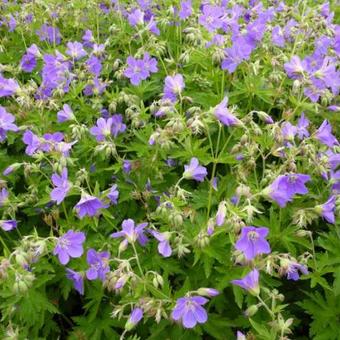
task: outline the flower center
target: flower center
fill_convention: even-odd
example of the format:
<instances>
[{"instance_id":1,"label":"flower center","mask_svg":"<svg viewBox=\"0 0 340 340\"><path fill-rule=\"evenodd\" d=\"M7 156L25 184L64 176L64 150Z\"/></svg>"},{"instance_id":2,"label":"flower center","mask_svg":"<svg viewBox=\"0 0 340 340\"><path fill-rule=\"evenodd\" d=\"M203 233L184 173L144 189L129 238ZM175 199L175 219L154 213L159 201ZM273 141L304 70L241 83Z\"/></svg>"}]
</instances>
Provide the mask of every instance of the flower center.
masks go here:
<instances>
[{"instance_id":1,"label":"flower center","mask_svg":"<svg viewBox=\"0 0 340 340\"><path fill-rule=\"evenodd\" d=\"M259 234L255 231L251 231L249 232L248 232L247 236L250 241L254 241L258 240L259 236Z\"/></svg>"}]
</instances>

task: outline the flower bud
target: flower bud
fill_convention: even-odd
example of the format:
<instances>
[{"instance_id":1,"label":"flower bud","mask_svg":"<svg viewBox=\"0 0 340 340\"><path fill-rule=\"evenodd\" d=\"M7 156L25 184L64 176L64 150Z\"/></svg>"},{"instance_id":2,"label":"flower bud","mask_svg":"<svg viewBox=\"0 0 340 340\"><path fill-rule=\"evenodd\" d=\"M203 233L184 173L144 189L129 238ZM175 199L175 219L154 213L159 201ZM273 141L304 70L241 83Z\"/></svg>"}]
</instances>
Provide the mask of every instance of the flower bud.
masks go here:
<instances>
[{"instance_id":1,"label":"flower bud","mask_svg":"<svg viewBox=\"0 0 340 340\"><path fill-rule=\"evenodd\" d=\"M258 306L256 305L250 305L252 306L248 307L244 314L246 315L244 316L251 317L256 314L258 310Z\"/></svg>"}]
</instances>

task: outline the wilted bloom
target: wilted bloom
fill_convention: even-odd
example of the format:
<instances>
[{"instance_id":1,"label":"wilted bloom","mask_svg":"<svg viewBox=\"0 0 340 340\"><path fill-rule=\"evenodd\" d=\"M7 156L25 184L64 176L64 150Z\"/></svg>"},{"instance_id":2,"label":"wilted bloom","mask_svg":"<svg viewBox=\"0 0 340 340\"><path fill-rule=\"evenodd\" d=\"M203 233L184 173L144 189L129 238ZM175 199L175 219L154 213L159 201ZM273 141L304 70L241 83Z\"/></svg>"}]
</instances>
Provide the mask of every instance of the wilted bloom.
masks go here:
<instances>
[{"instance_id":1,"label":"wilted bloom","mask_svg":"<svg viewBox=\"0 0 340 340\"><path fill-rule=\"evenodd\" d=\"M8 79L3 77L0 72L0 98L2 97L11 96L16 93L19 89L19 86L16 80L12 79Z\"/></svg>"},{"instance_id":2,"label":"wilted bloom","mask_svg":"<svg viewBox=\"0 0 340 340\"><path fill-rule=\"evenodd\" d=\"M292 201L295 194L305 194L309 191L305 186L306 182L310 181L310 176L302 174L290 174L286 175L281 175L277 177L274 181L269 187L265 189L264 194L268 194L270 198L277 202L281 208L286 206L287 202Z\"/></svg>"},{"instance_id":3,"label":"wilted bloom","mask_svg":"<svg viewBox=\"0 0 340 340\"><path fill-rule=\"evenodd\" d=\"M57 114L57 119L59 123L71 120L73 120L75 117L71 108L68 104L64 104L63 106L63 110L60 110Z\"/></svg>"},{"instance_id":4,"label":"wilted bloom","mask_svg":"<svg viewBox=\"0 0 340 340\"><path fill-rule=\"evenodd\" d=\"M164 92L163 99L169 99L171 102L175 102L177 99L177 95L181 94L185 86L183 76L180 74L176 74L173 76L167 76L165 79L165 83L163 91Z\"/></svg>"},{"instance_id":5,"label":"wilted bloom","mask_svg":"<svg viewBox=\"0 0 340 340\"><path fill-rule=\"evenodd\" d=\"M214 114L217 119L223 124L226 126L232 126L239 125L240 121L229 111L227 106L228 102L228 97L225 97L220 104L217 105L214 110Z\"/></svg>"},{"instance_id":6,"label":"wilted bloom","mask_svg":"<svg viewBox=\"0 0 340 340\"><path fill-rule=\"evenodd\" d=\"M176 321L180 320L185 328L191 328L195 327L197 323L201 324L206 322L208 318L205 310L202 306L206 304L209 301L205 298L200 296L192 296L190 297L183 297L178 299L174 308L171 315L172 319Z\"/></svg>"},{"instance_id":7,"label":"wilted bloom","mask_svg":"<svg viewBox=\"0 0 340 340\"><path fill-rule=\"evenodd\" d=\"M254 269L245 276L244 278L236 280L232 280L231 283L240 287L248 291L252 294L254 295L258 295L260 290L259 285L259 273L257 269Z\"/></svg>"},{"instance_id":8,"label":"wilted bloom","mask_svg":"<svg viewBox=\"0 0 340 340\"><path fill-rule=\"evenodd\" d=\"M0 141L3 141L6 137L7 130L8 131L12 131L16 132L18 131L18 127L14 124L15 118L12 114L8 113L4 107L0 106Z\"/></svg>"},{"instance_id":9,"label":"wilted bloom","mask_svg":"<svg viewBox=\"0 0 340 340\"><path fill-rule=\"evenodd\" d=\"M134 308L125 326L125 329L130 330L136 325L140 322L143 317L143 311L141 308L135 307L137 308Z\"/></svg>"},{"instance_id":10,"label":"wilted bloom","mask_svg":"<svg viewBox=\"0 0 340 340\"><path fill-rule=\"evenodd\" d=\"M75 208L77 212L80 219L87 215L88 216L92 217L96 215L99 209L104 208L105 208L104 204L97 197L89 195L85 193L83 193L81 198L79 202L76 204Z\"/></svg>"},{"instance_id":11,"label":"wilted bloom","mask_svg":"<svg viewBox=\"0 0 340 340\"><path fill-rule=\"evenodd\" d=\"M169 239L171 235L169 232L165 232L161 233L154 230L149 230L149 231L159 242L158 247L158 251L163 257L167 257L171 256L172 252L171 245L170 247Z\"/></svg>"},{"instance_id":12,"label":"wilted bloom","mask_svg":"<svg viewBox=\"0 0 340 340\"><path fill-rule=\"evenodd\" d=\"M148 240L144 233L144 230L148 223L142 223L135 226L135 222L131 219L127 219L122 222L122 231L111 234L111 237L116 238L122 237L126 239L123 241L124 245L127 245L127 243L133 243L137 241L143 246L147 243Z\"/></svg>"},{"instance_id":13,"label":"wilted bloom","mask_svg":"<svg viewBox=\"0 0 340 340\"><path fill-rule=\"evenodd\" d=\"M328 146L328 147L332 147L335 145L339 145L339 143L337 139L332 133L332 127L330 123L326 120L324 120L322 124L316 132L315 136L320 142Z\"/></svg>"},{"instance_id":14,"label":"wilted bloom","mask_svg":"<svg viewBox=\"0 0 340 340\"><path fill-rule=\"evenodd\" d=\"M64 265L68 263L70 258L76 258L80 257L83 253L83 243L85 240L85 234L82 232L74 232L73 230L69 230L65 234L58 238L56 246L54 249L53 254L58 256L60 263Z\"/></svg>"},{"instance_id":15,"label":"wilted bloom","mask_svg":"<svg viewBox=\"0 0 340 340\"><path fill-rule=\"evenodd\" d=\"M87 253L87 262L90 266L90 267L86 272L86 277L90 280L94 280L98 278L103 281L105 280L106 274L110 271L109 264L109 259L110 255L107 251L102 252L98 252L93 249L89 249Z\"/></svg>"},{"instance_id":16,"label":"wilted bloom","mask_svg":"<svg viewBox=\"0 0 340 340\"><path fill-rule=\"evenodd\" d=\"M191 157L190 164L188 165L184 165L184 170L183 177L187 179L193 179L200 182L204 181L204 179L207 175L207 169L203 166L199 165L199 162L197 158L193 157L192 159Z\"/></svg>"},{"instance_id":17,"label":"wilted bloom","mask_svg":"<svg viewBox=\"0 0 340 340\"><path fill-rule=\"evenodd\" d=\"M111 135L112 122L112 118L108 118L107 120L103 118L99 118L97 121L97 125L92 127L90 130L91 135L95 136L97 141L104 141L106 137Z\"/></svg>"},{"instance_id":18,"label":"wilted bloom","mask_svg":"<svg viewBox=\"0 0 340 340\"><path fill-rule=\"evenodd\" d=\"M16 228L17 226L17 221L15 220L0 220L0 227L5 231L10 231Z\"/></svg>"},{"instance_id":19,"label":"wilted bloom","mask_svg":"<svg viewBox=\"0 0 340 340\"><path fill-rule=\"evenodd\" d=\"M53 183L56 187L51 191L50 196L52 200L57 202L58 205L63 201L69 191L71 187L71 185L69 181L68 180L68 173L67 168L63 168L61 176L57 174L56 173L52 174L51 179Z\"/></svg>"},{"instance_id":20,"label":"wilted bloom","mask_svg":"<svg viewBox=\"0 0 340 340\"><path fill-rule=\"evenodd\" d=\"M110 191L107 196L110 200L112 203L116 205L118 202L119 192L116 184L115 184L111 187Z\"/></svg>"},{"instance_id":21,"label":"wilted bloom","mask_svg":"<svg viewBox=\"0 0 340 340\"><path fill-rule=\"evenodd\" d=\"M83 57L87 55L87 53L84 49L82 44L79 42L69 42L68 41L67 46L66 54L73 58L75 60L81 59Z\"/></svg>"},{"instance_id":22,"label":"wilted bloom","mask_svg":"<svg viewBox=\"0 0 340 340\"><path fill-rule=\"evenodd\" d=\"M336 200L336 196L334 195L332 195L324 204L316 206L315 209L322 217L330 223L335 224L335 220Z\"/></svg>"},{"instance_id":23,"label":"wilted bloom","mask_svg":"<svg viewBox=\"0 0 340 340\"><path fill-rule=\"evenodd\" d=\"M242 252L247 260L253 260L257 255L264 254L269 254L271 251L270 246L266 239L265 239L269 232L269 229L264 227L258 228L251 226L247 226L242 228L241 235L235 245L236 249Z\"/></svg>"},{"instance_id":24,"label":"wilted bloom","mask_svg":"<svg viewBox=\"0 0 340 340\"><path fill-rule=\"evenodd\" d=\"M73 281L74 287L79 293L79 294L83 295L84 293L84 280L83 275L79 273L72 270L73 269L66 268L66 273L67 271L66 277L71 280Z\"/></svg>"},{"instance_id":25,"label":"wilted bloom","mask_svg":"<svg viewBox=\"0 0 340 340\"><path fill-rule=\"evenodd\" d=\"M281 275L287 275L287 279L297 281L299 278L299 271L303 274L308 274L308 270L307 267L292 260L288 259L281 259L280 264L280 271Z\"/></svg>"}]
</instances>

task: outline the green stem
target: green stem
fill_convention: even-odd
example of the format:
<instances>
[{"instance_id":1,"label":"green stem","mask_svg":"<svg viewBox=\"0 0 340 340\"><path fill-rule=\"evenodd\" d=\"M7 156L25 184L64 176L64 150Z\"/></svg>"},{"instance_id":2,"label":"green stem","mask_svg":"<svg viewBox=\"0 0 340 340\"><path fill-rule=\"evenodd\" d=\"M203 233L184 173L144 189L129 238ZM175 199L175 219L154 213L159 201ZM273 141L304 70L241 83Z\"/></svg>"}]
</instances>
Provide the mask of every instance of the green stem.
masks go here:
<instances>
[{"instance_id":1,"label":"green stem","mask_svg":"<svg viewBox=\"0 0 340 340\"><path fill-rule=\"evenodd\" d=\"M137 265L139 269L141 275L144 279L144 273L141 266L138 255L134 242L131 243L136 259Z\"/></svg>"}]
</instances>

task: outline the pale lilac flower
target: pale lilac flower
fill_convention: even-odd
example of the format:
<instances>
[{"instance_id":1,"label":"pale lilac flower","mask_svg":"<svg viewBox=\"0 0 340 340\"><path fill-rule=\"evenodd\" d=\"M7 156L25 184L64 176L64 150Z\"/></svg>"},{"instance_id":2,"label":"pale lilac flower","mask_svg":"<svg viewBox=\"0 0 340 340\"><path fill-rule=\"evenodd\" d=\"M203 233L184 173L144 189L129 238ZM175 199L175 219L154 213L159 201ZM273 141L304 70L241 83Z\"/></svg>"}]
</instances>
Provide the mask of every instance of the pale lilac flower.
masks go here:
<instances>
[{"instance_id":1,"label":"pale lilac flower","mask_svg":"<svg viewBox=\"0 0 340 340\"><path fill-rule=\"evenodd\" d=\"M71 187L71 185L69 181L68 180L68 173L67 168L63 168L61 176L55 173L51 176L52 181L55 186L55 187L51 192L50 194L51 200L56 201L58 205L63 201L69 191Z\"/></svg>"},{"instance_id":2,"label":"pale lilac flower","mask_svg":"<svg viewBox=\"0 0 340 340\"><path fill-rule=\"evenodd\" d=\"M214 297L220 294L221 293L217 290L212 288L199 288L197 291L198 294L204 296L210 297Z\"/></svg>"},{"instance_id":3,"label":"pale lilac flower","mask_svg":"<svg viewBox=\"0 0 340 340\"><path fill-rule=\"evenodd\" d=\"M236 249L242 252L247 260L252 260L258 255L265 254L269 254L271 251L270 246L266 239L265 239L269 232L269 229L264 227L258 228L251 226L247 226L242 228L241 235L235 245Z\"/></svg>"},{"instance_id":4,"label":"pale lilac flower","mask_svg":"<svg viewBox=\"0 0 340 340\"><path fill-rule=\"evenodd\" d=\"M120 114L115 114L111 117L112 121L112 125L111 132L114 137L117 137L118 135L119 134L125 132L126 128L126 126L123 122L123 116Z\"/></svg>"},{"instance_id":5,"label":"pale lilac flower","mask_svg":"<svg viewBox=\"0 0 340 340\"><path fill-rule=\"evenodd\" d=\"M148 71L145 67L144 61L136 59L131 56L130 55L127 59L127 64L128 66L124 72L125 76L130 79L131 84L132 84L136 86L140 84L142 80L146 80L149 76L149 72Z\"/></svg>"},{"instance_id":6,"label":"pale lilac flower","mask_svg":"<svg viewBox=\"0 0 340 340\"><path fill-rule=\"evenodd\" d=\"M25 151L26 154L30 156L32 156L35 152L39 150L41 146L41 142L38 136L35 135L32 131L28 130L24 133L22 140L27 145Z\"/></svg>"},{"instance_id":7,"label":"pale lilac flower","mask_svg":"<svg viewBox=\"0 0 340 340\"><path fill-rule=\"evenodd\" d=\"M328 146L328 147L332 147L335 145L339 145L339 143L337 139L332 133L332 127L328 120L324 120L322 124L316 132L315 137L322 143Z\"/></svg>"},{"instance_id":8,"label":"pale lilac flower","mask_svg":"<svg viewBox=\"0 0 340 340\"><path fill-rule=\"evenodd\" d=\"M177 95L180 95L183 90L185 86L183 76L180 74L176 74L173 76L168 76L165 78L165 82L163 92L164 92L163 99L168 99L172 102L175 102L177 99Z\"/></svg>"},{"instance_id":9,"label":"pale lilac flower","mask_svg":"<svg viewBox=\"0 0 340 340\"><path fill-rule=\"evenodd\" d=\"M169 239L171 235L169 232L165 232L161 233L150 229L149 232L159 241L158 248L158 252L164 257L170 257L172 253L172 249L169 242Z\"/></svg>"},{"instance_id":10,"label":"pale lilac flower","mask_svg":"<svg viewBox=\"0 0 340 340\"><path fill-rule=\"evenodd\" d=\"M138 241L141 246L145 246L148 241L148 238L144 235L144 230L148 223L142 223L135 226L135 222L131 219L127 219L122 222L122 231L113 233L112 232L111 237L115 238L119 238L122 237L126 240L122 241L125 244L123 245L127 245L127 243L135 243L138 239Z\"/></svg>"},{"instance_id":11,"label":"pale lilac flower","mask_svg":"<svg viewBox=\"0 0 340 340\"><path fill-rule=\"evenodd\" d=\"M118 202L119 193L118 188L116 184L115 184L111 187L110 191L107 196L110 200L112 203L116 205Z\"/></svg>"},{"instance_id":12,"label":"pale lilac flower","mask_svg":"<svg viewBox=\"0 0 340 340\"><path fill-rule=\"evenodd\" d=\"M87 53L84 49L82 44L79 42L69 42L67 43L67 47L66 54L68 55L75 60L78 60L86 56L87 54Z\"/></svg>"},{"instance_id":13,"label":"pale lilac flower","mask_svg":"<svg viewBox=\"0 0 340 340\"><path fill-rule=\"evenodd\" d=\"M86 61L86 64L88 71L94 75L94 76L99 77L102 69L101 61L100 60L97 56L93 55Z\"/></svg>"},{"instance_id":14,"label":"pale lilac flower","mask_svg":"<svg viewBox=\"0 0 340 340\"><path fill-rule=\"evenodd\" d=\"M158 72L157 62L156 58L150 57L149 53L145 52L143 57L143 61L145 69L150 73L154 73Z\"/></svg>"},{"instance_id":15,"label":"pale lilac flower","mask_svg":"<svg viewBox=\"0 0 340 340\"><path fill-rule=\"evenodd\" d=\"M53 254L58 256L58 258L61 264L65 265L69 262L70 258L76 258L80 257L83 253L83 244L85 240L85 234L82 232L74 232L73 230L69 230L65 234L58 238L56 246L54 249Z\"/></svg>"},{"instance_id":16,"label":"pale lilac flower","mask_svg":"<svg viewBox=\"0 0 340 340\"><path fill-rule=\"evenodd\" d=\"M223 9L219 6L210 5L206 4L208 5L203 5L202 11L202 15L199 18L198 22L202 25L210 32L212 32L222 27L223 23L222 17L224 13Z\"/></svg>"},{"instance_id":17,"label":"pale lilac flower","mask_svg":"<svg viewBox=\"0 0 340 340\"><path fill-rule=\"evenodd\" d=\"M0 72L0 98L2 97L11 96L16 93L19 89L19 86L16 80L14 79L8 79L3 77Z\"/></svg>"},{"instance_id":18,"label":"pale lilac flower","mask_svg":"<svg viewBox=\"0 0 340 340\"><path fill-rule=\"evenodd\" d=\"M300 79L305 71L306 71L306 62L301 60L298 56L293 56L290 61L284 64L284 68L289 78L296 79Z\"/></svg>"},{"instance_id":19,"label":"pale lilac flower","mask_svg":"<svg viewBox=\"0 0 340 340\"><path fill-rule=\"evenodd\" d=\"M106 121L104 118L99 118L97 121L97 125L92 127L90 130L91 135L95 136L97 141L104 141L106 137L111 135L111 131L113 120L112 122L112 118L108 118Z\"/></svg>"},{"instance_id":20,"label":"pale lilac flower","mask_svg":"<svg viewBox=\"0 0 340 340\"><path fill-rule=\"evenodd\" d=\"M182 0L180 3L180 8L178 14L178 15L181 20L185 20L186 19L190 16L191 16L193 11L192 6L192 1L190 0Z\"/></svg>"},{"instance_id":21,"label":"pale lilac flower","mask_svg":"<svg viewBox=\"0 0 340 340\"><path fill-rule=\"evenodd\" d=\"M301 140L305 137L309 137L308 127L310 122L309 122L308 118L306 118L304 113L302 113L298 121L297 128L297 134L300 140L301 138Z\"/></svg>"},{"instance_id":22,"label":"pale lilac flower","mask_svg":"<svg viewBox=\"0 0 340 340\"><path fill-rule=\"evenodd\" d=\"M71 108L68 104L64 104L63 106L63 110L60 110L57 114L57 119L59 123L61 123L67 121L74 120L75 118L75 117Z\"/></svg>"},{"instance_id":23,"label":"pale lilac flower","mask_svg":"<svg viewBox=\"0 0 340 340\"><path fill-rule=\"evenodd\" d=\"M138 9L134 9L128 16L128 20L130 24L130 25L134 27L138 25L142 25L144 22L144 12L137 8Z\"/></svg>"},{"instance_id":24,"label":"pale lilac flower","mask_svg":"<svg viewBox=\"0 0 340 340\"><path fill-rule=\"evenodd\" d=\"M66 277L71 280L73 281L74 287L79 293L79 294L84 295L84 280L83 275L79 273L72 270L73 269L66 268L66 273L67 271Z\"/></svg>"},{"instance_id":25,"label":"pale lilac flower","mask_svg":"<svg viewBox=\"0 0 340 340\"><path fill-rule=\"evenodd\" d=\"M15 118L11 113L8 113L4 107L0 106L0 142L4 141L5 140L7 131L11 131L16 132L19 130L17 126L14 124Z\"/></svg>"},{"instance_id":26,"label":"pale lilac flower","mask_svg":"<svg viewBox=\"0 0 340 340\"><path fill-rule=\"evenodd\" d=\"M238 331L237 332L237 339L235 340L247 340L246 337L242 332Z\"/></svg>"},{"instance_id":27,"label":"pale lilac flower","mask_svg":"<svg viewBox=\"0 0 340 340\"><path fill-rule=\"evenodd\" d=\"M184 169L183 178L189 179L193 179L200 182L204 181L204 179L207 175L207 169L199 164L198 158L194 157L190 159L190 161L189 165L184 165Z\"/></svg>"},{"instance_id":28,"label":"pale lilac flower","mask_svg":"<svg viewBox=\"0 0 340 340\"><path fill-rule=\"evenodd\" d=\"M85 216L89 216L91 217L95 216L100 209L105 208L104 204L97 197L89 195L84 193L81 198L79 202L76 204L75 208L80 219L81 219Z\"/></svg>"},{"instance_id":29,"label":"pale lilac flower","mask_svg":"<svg viewBox=\"0 0 340 340\"><path fill-rule=\"evenodd\" d=\"M282 134L283 138L287 141L293 141L296 134L298 130L296 126L293 125L289 122L284 122L281 129Z\"/></svg>"},{"instance_id":30,"label":"pale lilac flower","mask_svg":"<svg viewBox=\"0 0 340 340\"><path fill-rule=\"evenodd\" d=\"M259 273L257 269L254 269L245 276L244 278L236 280L232 280L231 283L240 287L248 291L252 294L254 295L258 295L260 290L259 285Z\"/></svg>"},{"instance_id":31,"label":"pale lilac flower","mask_svg":"<svg viewBox=\"0 0 340 340\"><path fill-rule=\"evenodd\" d=\"M0 220L0 227L5 231L10 231L16 228L17 226L17 221L15 220Z\"/></svg>"},{"instance_id":32,"label":"pale lilac flower","mask_svg":"<svg viewBox=\"0 0 340 340\"><path fill-rule=\"evenodd\" d=\"M36 33L39 37L41 42L42 41L47 41L51 43L60 44L61 40L61 37L59 29L56 27L50 26L46 24L43 24L40 28L40 29L36 31Z\"/></svg>"},{"instance_id":33,"label":"pale lilac flower","mask_svg":"<svg viewBox=\"0 0 340 340\"><path fill-rule=\"evenodd\" d=\"M20 62L20 68L25 72L29 73L33 71L37 65L37 63L36 56L30 53L25 53L27 54L24 54Z\"/></svg>"},{"instance_id":34,"label":"pale lilac flower","mask_svg":"<svg viewBox=\"0 0 340 340\"><path fill-rule=\"evenodd\" d=\"M207 313L203 307L201 307L209 301L205 298L200 296L193 296L189 297L183 297L178 299L174 308L171 315L172 319L176 321L181 321L185 328L191 328L195 327L197 323L202 324L206 322L208 318Z\"/></svg>"},{"instance_id":35,"label":"pale lilac flower","mask_svg":"<svg viewBox=\"0 0 340 340\"><path fill-rule=\"evenodd\" d=\"M98 252L93 249L89 249L87 253L87 262L90 266L90 267L86 272L86 277L90 280L95 280L98 278L102 281L104 281L107 273L110 271L109 264L109 260L110 256L109 252L103 251L105 252Z\"/></svg>"},{"instance_id":36,"label":"pale lilac flower","mask_svg":"<svg viewBox=\"0 0 340 340\"><path fill-rule=\"evenodd\" d=\"M223 201L219 203L218 210L216 214L216 225L218 226L222 226L224 224L226 216L227 210L227 208L226 201Z\"/></svg>"},{"instance_id":37,"label":"pale lilac flower","mask_svg":"<svg viewBox=\"0 0 340 340\"><path fill-rule=\"evenodd\" d=\"M85 29L84 35L82 37L83 43L84 41L84 46L87 47L92 47L94 42L95 42L95 40L93 34L91 30L87 29L86 31Z\"/></svg>"},{"instance_id":38,"label":"pale lilac flower","mask_svg":"<svg viewBox=\"0 0 340 340\"><path fill-rule=\"evenodd\" d=\"M276 25L278 26L273 27L272 32L272 41L273 45L280 47L284 47L285 43L284 35L282 30L280 26Z\"/></svg>"},{"instance_id":39,"label":"pale lilac flower","mask_svg":"<svg viewBox=\"0 0 340 340\"><path fill-rule=\"evenodd\" d=\"M214 110L214 114L217 119L223 124L226 126L231 126L240 125L240 121L230 112L227 106L228 102L228 97L225 97L220 104L217 105Z\"/></svg>"},{"instance_id":40,"label":"pale lilac flower","mask_svg":"<svg viewBox=\"0 0 340 340\"><path fill-rule=\"evenodd\" d=\"M129 174L131 172L132 168L132 164L130 160L124 160L123 163L123 169L124 173Z\"/></svg>"}]
</instances>

